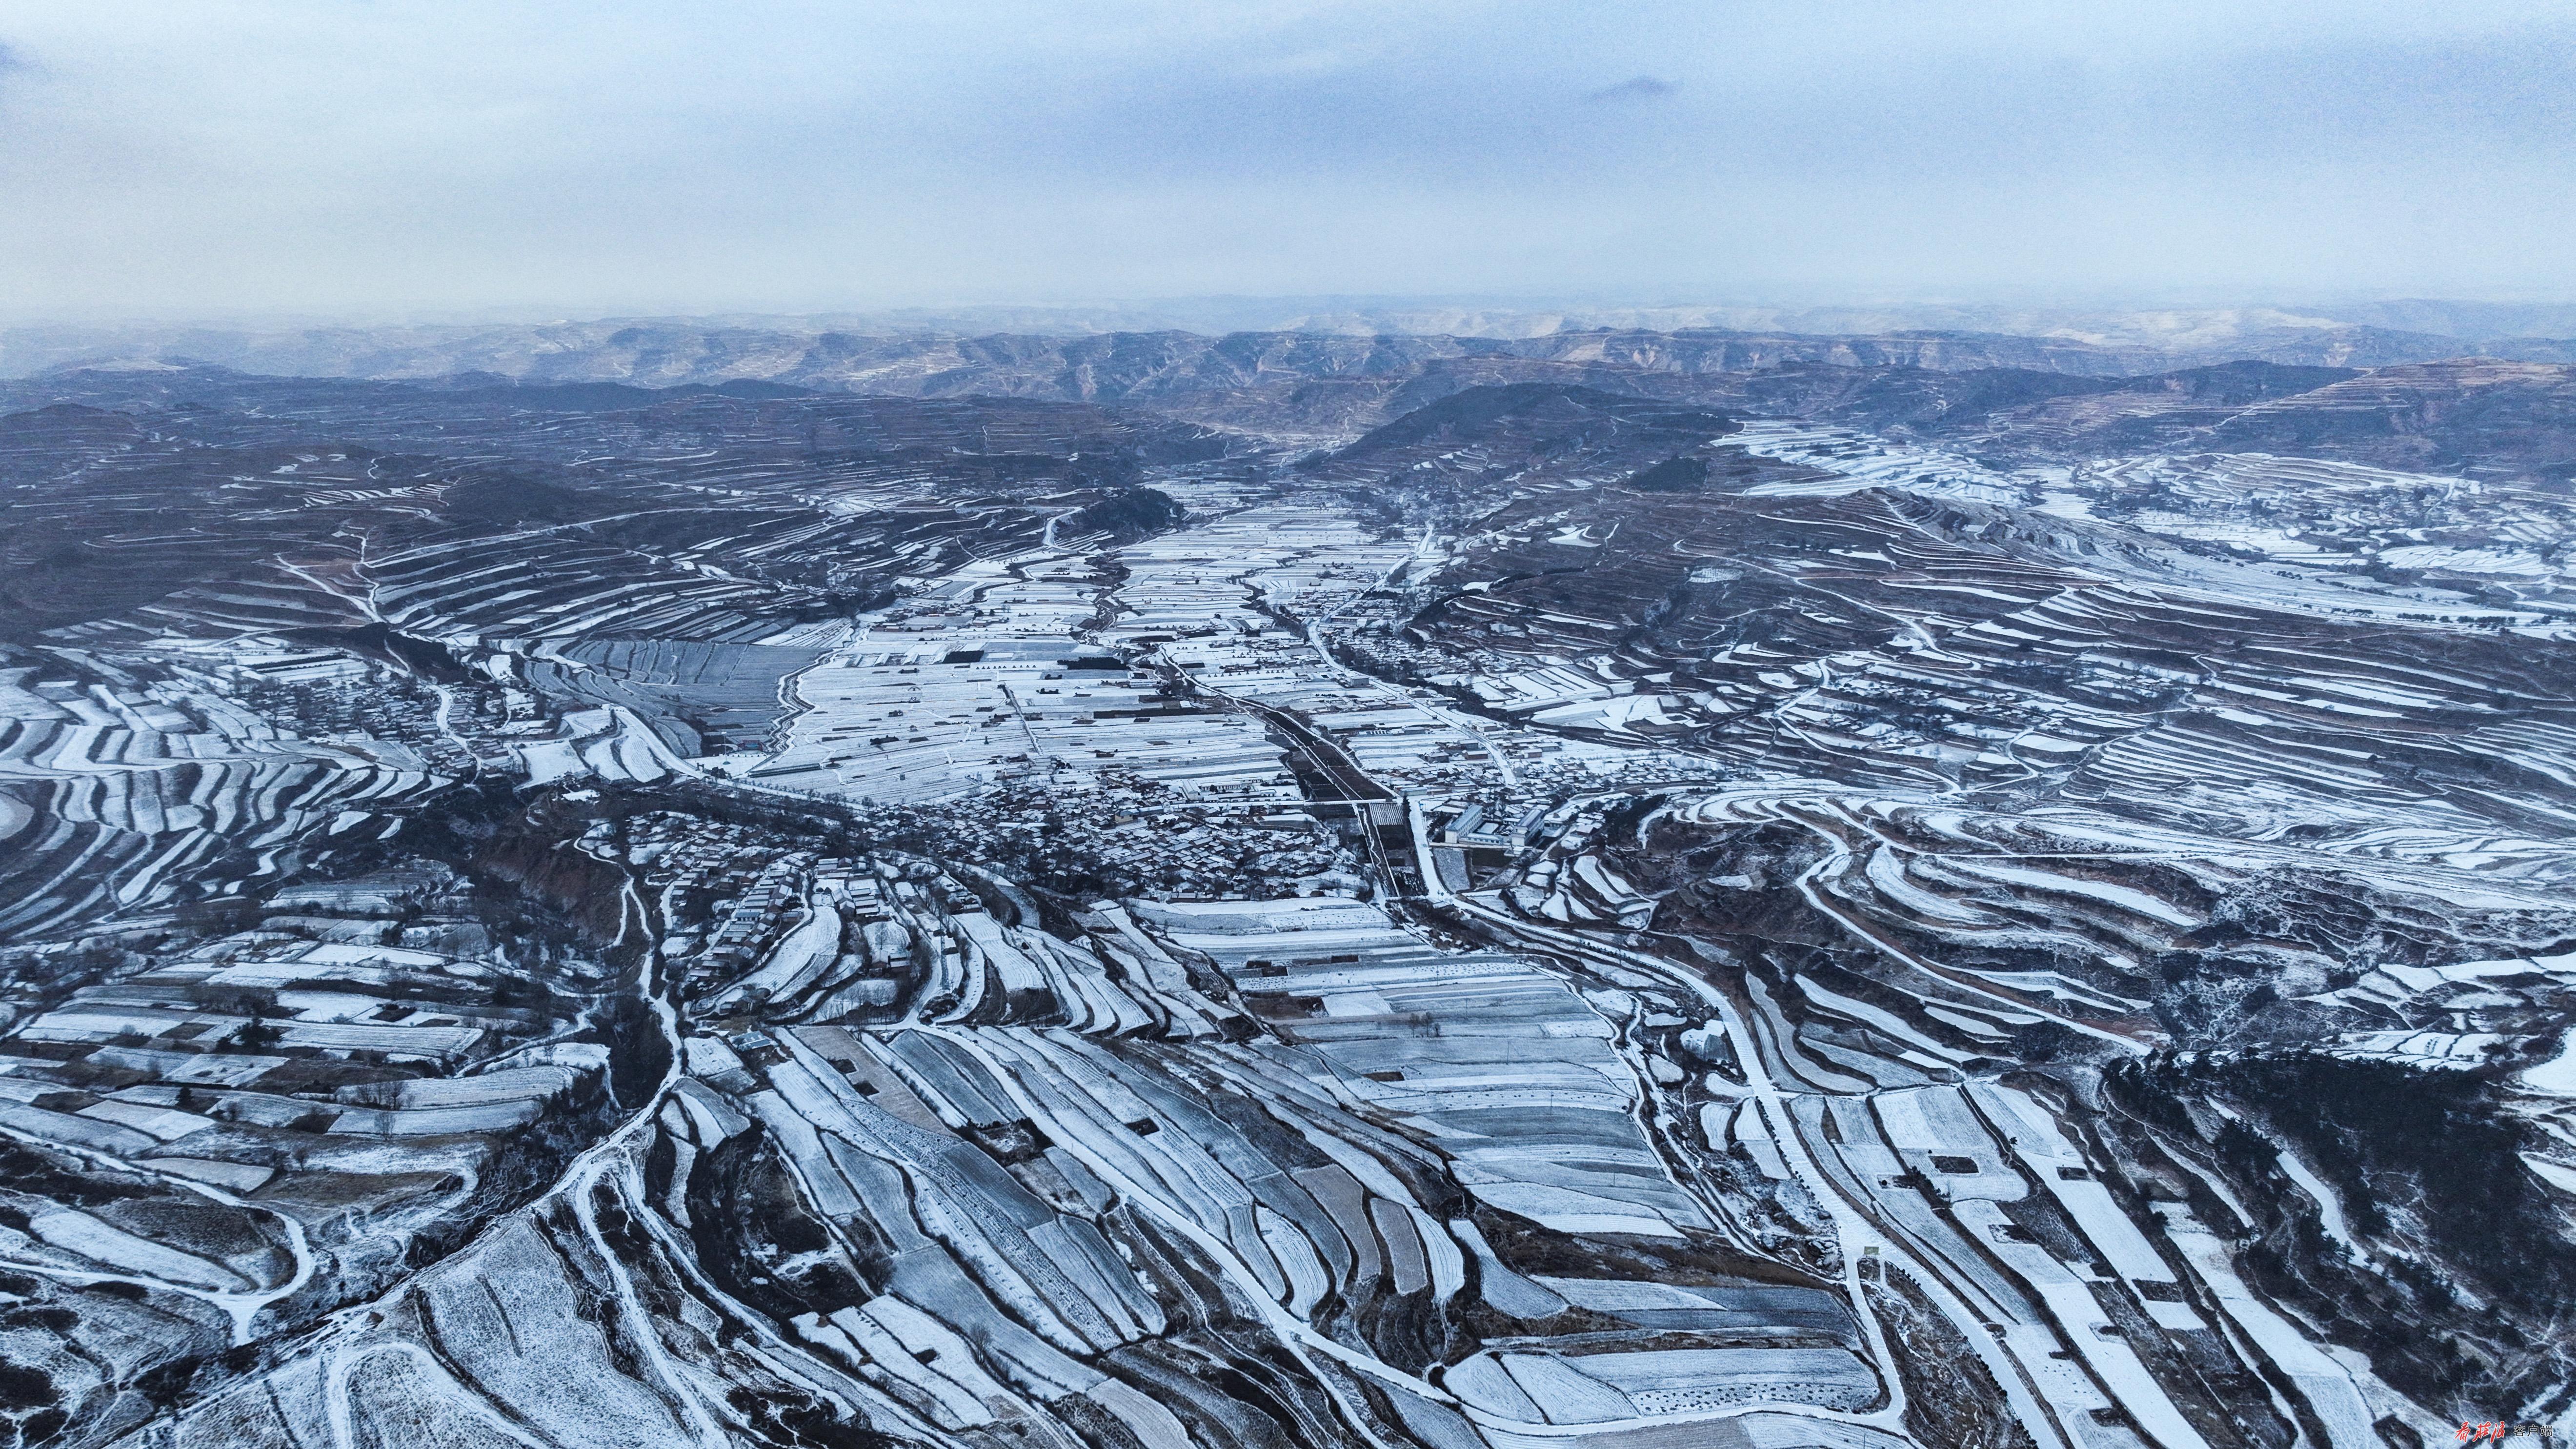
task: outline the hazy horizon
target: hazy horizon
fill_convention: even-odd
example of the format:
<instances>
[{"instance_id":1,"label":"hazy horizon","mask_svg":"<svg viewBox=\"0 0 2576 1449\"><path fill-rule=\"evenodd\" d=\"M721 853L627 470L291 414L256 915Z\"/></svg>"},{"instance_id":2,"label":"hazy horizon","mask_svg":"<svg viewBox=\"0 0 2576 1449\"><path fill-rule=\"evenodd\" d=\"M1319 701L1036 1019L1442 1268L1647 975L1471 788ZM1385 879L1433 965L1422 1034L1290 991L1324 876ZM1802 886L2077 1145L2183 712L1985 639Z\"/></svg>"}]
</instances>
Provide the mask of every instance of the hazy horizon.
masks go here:
<instances>
[{"instance_id":1,"label":"hazy horizon","mask_svg":"<svg viewBox=\"0 0 2576 1449\"><path fill-rule=\"evenodd\" d=\"M1142 297L1051 303L972 303L805 311L588 311L530 306L412 310L266 311L14 315L0 298L0 333L16 339L153 339L198 334L244 338L351 333L396 336L637 325L797 334L1077 335L1170 331L1208 335L1281 331L1528 336L1567 330L1717 330L1856 335L1904 330L2148 340L2270 331L2360 327L2412 333L2488 338L2576 336L2576 294L2535 291L2518 296L2250 298L2174 298L1984 295L1675 301L1497 295L1381 295Z\"/></svg>"},{"instance_id":2,"label":"hazy horizon","mask_svg":"<svg viewBox=\"0 0 2576 1449\"><path fill-rule=\"evenodd\" d=\"M1166 305L1174 299L1591 299L1594 306L2147 305L2261 306L2318 297L2559 299L2576 258L2576 188L2567 184L2576 9L2532 3L2430 11L2387 4L2197 5L1646 5L1579 18L1496 4L1113 5L1080 14L1015 3L877 16L806 3L519 11L487 3L333 6L288 0L218 12L157 2L45 7L0 3L0 200L0 313L48 321L683 316Z\"/></svg>"}]
</instances>

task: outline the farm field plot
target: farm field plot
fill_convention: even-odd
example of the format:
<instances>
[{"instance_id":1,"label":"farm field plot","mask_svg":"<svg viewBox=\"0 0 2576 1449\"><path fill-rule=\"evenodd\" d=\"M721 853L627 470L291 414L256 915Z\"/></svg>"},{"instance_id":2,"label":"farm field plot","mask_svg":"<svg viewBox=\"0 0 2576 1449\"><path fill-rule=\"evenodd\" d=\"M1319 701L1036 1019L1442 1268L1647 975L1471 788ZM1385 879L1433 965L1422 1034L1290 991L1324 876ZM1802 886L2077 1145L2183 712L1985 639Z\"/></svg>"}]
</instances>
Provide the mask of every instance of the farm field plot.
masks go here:
<instances>
[{"instance_id":1,"label":"farm field plot","mask_svg":"<svg viewBox=\"0 0 2576 1449\"><path fill-rule=\"evenodd\" d=\"M1349 1449L2381 1449L2443 1437L2468 1406L2576 1432L2576 907L2576 690L2553 367L2230 363L2130 375L2090 345L1572 333L1551 340L759 339L691 352L563 351L522 377L272 378L189 364L80 368L0 385L0 1342L0 1426L23 1444Z\"/></svg>"}]
</instances>

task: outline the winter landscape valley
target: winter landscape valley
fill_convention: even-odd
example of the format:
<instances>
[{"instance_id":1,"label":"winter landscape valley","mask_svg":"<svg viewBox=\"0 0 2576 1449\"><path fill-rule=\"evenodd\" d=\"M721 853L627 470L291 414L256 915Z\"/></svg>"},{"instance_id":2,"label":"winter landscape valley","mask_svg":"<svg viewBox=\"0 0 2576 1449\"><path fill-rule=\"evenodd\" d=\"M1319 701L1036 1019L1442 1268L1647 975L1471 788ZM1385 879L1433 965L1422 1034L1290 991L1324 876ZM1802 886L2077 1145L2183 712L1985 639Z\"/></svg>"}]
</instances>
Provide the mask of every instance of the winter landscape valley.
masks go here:
<instances>
[{"instance_id":1,"label":"winter landscape valley","mask_svg":"<svg viewBox=\"0 0 2576 1449\"><path fill-rule=\"evenodd\" d=\"M2576 371L2541 339L2461 358L2420 334L2310 330L2180 351L1981 333L1565 329L1530 338L1295 332L900 337L643 323L306 338L300 349L126 347L0 381L0 1422L16 1443L175 1449L972 1446L976 1449L2412 1449L2478 1420L2576 1428Z\"/></svg>"}]
</instances>

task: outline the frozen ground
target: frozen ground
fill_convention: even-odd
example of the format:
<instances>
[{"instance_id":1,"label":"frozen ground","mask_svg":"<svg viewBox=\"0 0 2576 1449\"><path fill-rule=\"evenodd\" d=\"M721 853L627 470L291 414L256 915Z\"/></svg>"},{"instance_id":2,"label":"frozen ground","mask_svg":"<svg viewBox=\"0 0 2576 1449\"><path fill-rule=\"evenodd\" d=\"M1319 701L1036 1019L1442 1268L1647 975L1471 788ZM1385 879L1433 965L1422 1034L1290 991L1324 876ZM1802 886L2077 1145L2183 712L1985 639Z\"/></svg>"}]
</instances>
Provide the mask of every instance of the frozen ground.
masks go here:
<instances>
[{"instance_id":1,"label":"frozen ground","mask_svg":"<svg viewBox=\"0 0 2576 1449\"><path fill-rule=\"evenodd\" d=\"M2547 480L2187 447L2052 460L1821 407L1746 419L1741 377L1692 397L1518 380L1445 392L1330 452L1069 403L687 394L560 410L221 377L10 417L5 457L77 598L16 599L0 664L0 927L11 986L0 1027L0 1409L23 1443L1363 1446L2373 1446L2428 1441L2462 1418L2576 1422L2562 1315L2575 1296L2575 692L2558 589L2566 515ZM188 578L93 577L90 555L154 558L189 529Z\"/></svg>"}]
</instances>

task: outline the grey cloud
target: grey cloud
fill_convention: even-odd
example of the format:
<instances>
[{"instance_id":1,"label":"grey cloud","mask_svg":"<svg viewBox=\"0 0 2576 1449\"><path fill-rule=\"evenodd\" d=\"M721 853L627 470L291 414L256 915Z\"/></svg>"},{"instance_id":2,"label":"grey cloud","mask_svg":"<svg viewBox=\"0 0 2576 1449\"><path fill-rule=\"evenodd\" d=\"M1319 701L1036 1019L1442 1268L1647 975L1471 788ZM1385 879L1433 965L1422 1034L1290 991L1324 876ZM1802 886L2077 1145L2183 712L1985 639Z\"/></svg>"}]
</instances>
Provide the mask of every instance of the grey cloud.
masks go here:
<instances>
[{"instance_id":1,"label":"grey cloud","mask_svg":"<svg viewBox=\"0 0 2576 1449\"><path fill-rule=\"evenodd\" d=\"M1585 100L1598 103L1656 99L1674 94L1679 89L1675 84L1650 75L1639 75L1628 80L1587 93Z\"/></svg>"}]
</instances>

